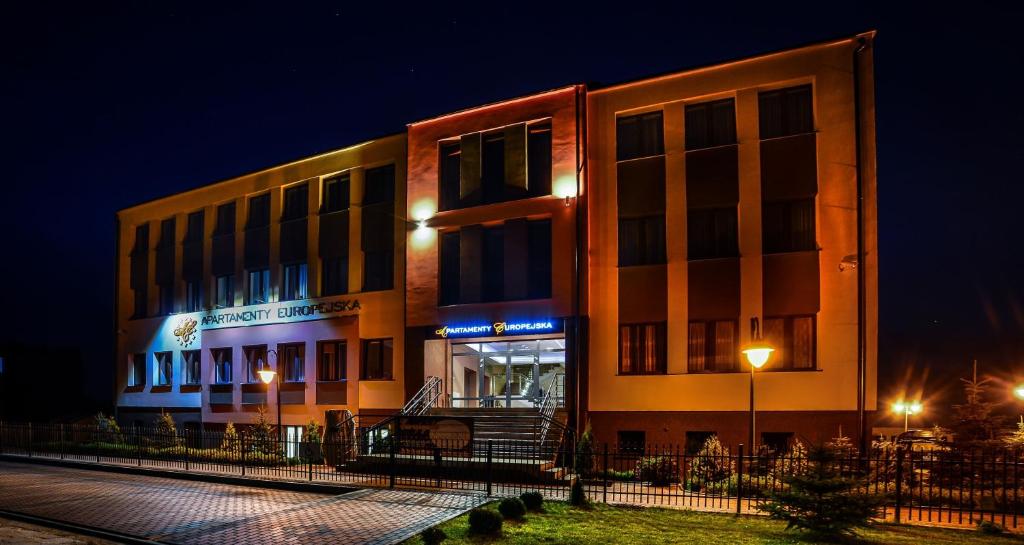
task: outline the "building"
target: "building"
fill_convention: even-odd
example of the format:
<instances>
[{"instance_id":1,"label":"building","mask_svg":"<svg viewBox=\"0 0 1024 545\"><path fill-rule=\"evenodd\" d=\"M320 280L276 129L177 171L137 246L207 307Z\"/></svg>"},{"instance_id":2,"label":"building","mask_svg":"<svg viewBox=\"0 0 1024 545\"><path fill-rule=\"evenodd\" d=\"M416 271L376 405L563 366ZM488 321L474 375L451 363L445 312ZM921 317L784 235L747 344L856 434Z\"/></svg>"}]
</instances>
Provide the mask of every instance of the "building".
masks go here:
<instances>
[{"instance_id":1,"label":"building","mask_svg":"<svg viewBox=\"0 0 1024 545\"><path fill-rule=\"evenodd\" d=\"M206 424L245 423L260 404L275 408L277 391L253 377L262 366L280 367L282 420L290 427L346 409L366 421L395 413L427 384L440 394L430 402L470 415L490 411L533 413L542 404L563 407L564 422L578 430L590 423L598 440L625 443L699 443L712 432L731 445L747 441L750 375L739 349L751 340L750 318L756 318L776 353L756 378L759 443L782 445L796 435L812 440L859 432L861 408L870 413L876 404L877 275L872 32L849 38L601 88L574 85L411 123L403 133L132 207L118 213L118 404L122 421L147 418L164 408L182 420Z\"/></svg>"}]
</instances>

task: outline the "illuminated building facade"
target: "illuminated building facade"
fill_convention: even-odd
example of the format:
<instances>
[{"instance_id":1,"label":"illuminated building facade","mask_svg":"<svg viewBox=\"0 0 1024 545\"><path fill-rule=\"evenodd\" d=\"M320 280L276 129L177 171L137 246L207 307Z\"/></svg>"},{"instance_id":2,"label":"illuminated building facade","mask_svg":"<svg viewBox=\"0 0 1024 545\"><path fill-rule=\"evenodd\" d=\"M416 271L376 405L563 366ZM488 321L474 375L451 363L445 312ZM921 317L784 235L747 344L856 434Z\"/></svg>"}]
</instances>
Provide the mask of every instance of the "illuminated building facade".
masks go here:
<instances>
[{"instance_id":1,"label":"illuminated building facade","mask_svg":"<svg viewBox=\"0 0 1024 545\"><path fill-rule=\"evenodd\" d=\"M876 390L877 278L873 77L870 34L602 88L575 85L411 123L404 133L133 207L118 213L118 402L122 420L167 408L183 419L202 423L247 422L258 404L274 405L274 391L253 380L254 369L272 360L282 373L283 423L293 427L337 409L371 417L394 413L434 376L451 411L530 411L553 398L570 426L591 424L599 441L696 444L713 432L732 445L746 440L749 368L740 353L754 316L776 352L756 377L759 442L781 444L798 435L811 440L858 432L860 411L874 411Z\"/></svg>"}]
</instances>

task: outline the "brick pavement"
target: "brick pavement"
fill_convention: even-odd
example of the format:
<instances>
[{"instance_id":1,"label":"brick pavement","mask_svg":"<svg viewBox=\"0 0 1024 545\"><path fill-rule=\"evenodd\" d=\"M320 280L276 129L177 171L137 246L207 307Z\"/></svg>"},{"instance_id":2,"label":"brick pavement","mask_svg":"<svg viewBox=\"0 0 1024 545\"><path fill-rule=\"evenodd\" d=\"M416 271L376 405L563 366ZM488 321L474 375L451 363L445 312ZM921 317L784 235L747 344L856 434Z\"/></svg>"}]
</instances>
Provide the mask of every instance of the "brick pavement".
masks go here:
<instances>
[{"instance_id":1,"label":"brick pavement","mask_svg":"<svg viewBox=\"0 0 1024 545\"><path fill-rule=\"evenodd\" d=\"M479 495L443 494L403 490L362 490L340 495L331 495L268 489L10 462L0 462L0 509L104 529L163 542L188 545L291 543L358 544L388 544L400 542L430 526L458 515L485 501Z\"/></svg>"}]
</instances>

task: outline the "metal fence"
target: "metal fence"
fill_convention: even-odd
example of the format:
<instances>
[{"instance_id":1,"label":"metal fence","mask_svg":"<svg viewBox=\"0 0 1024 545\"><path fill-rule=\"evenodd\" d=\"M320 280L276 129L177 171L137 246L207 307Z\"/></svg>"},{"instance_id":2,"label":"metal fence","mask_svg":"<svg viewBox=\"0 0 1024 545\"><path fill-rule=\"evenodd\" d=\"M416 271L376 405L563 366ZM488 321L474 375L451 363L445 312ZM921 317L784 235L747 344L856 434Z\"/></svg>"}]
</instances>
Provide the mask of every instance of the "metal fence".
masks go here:
<instances>
[{"instance_id":1,"label":"metal fence","mask_svg":"<svg viewBox=\"0 0 1024 545\"><path fill-rule=\"evenodd\" d=\"M560 441L475 441L471 436L412 433L392 428L356 428L315 443L280 440L275 433L240 427L236 434L190 429L168 434L156 428L103 429L93 426L0 423L0 452L11 455L179 470L193 472L371 487L405 487L456 490L504 497L537 490L554 499L567 499L573 481L578 479L590 501L687 508L738 513L754 512L772 493L788 489L787 477L808 471L809 463L802 448L783 453L759 452L752 456L741 447L689 450L681 445L631 445L578 443L570 434ZM1019 450L961 450L888 446L861 456L851 449L842 451L831 469L858 480L860 490L885 500L879 517L895 521L963 525L985 520L1017 529L1024 497L1021 475L1024 458Z\"/></svg>"}]
</instances>

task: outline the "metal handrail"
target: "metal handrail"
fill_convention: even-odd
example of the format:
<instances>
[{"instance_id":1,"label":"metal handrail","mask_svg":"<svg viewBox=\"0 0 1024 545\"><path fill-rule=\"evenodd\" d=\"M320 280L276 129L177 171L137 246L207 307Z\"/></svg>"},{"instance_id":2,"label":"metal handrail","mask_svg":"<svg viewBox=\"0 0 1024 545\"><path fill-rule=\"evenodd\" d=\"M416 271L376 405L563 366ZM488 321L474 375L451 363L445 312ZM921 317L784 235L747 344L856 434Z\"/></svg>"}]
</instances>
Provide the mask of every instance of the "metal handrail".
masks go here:
<instances>
[{"instance_id":1,"label":"metal handrail","mask_svg":"<svg viewBox=\"0 0 1024 545\"><path fill-rule=\"evenodd\" d=\"M421 388L406 404L399 413L404 416L419 416L424 414L434 407L442 393L443 385L440 377L429 376Z\"/></svg>"},{"instance_id":2,"label":"metal handrail","mask_svg":"<svg viewBox=\"0 0 1024 545\"><path fill-rule=\"evenodd\" d=\"M557 408L560 397L556 394L560 384L564 394L564 373L558 373L551 377L539 408L541 419L540 444L544 444L545 439L551 424L554 420L554 415Z\"/></svg>"}]
</instances>

